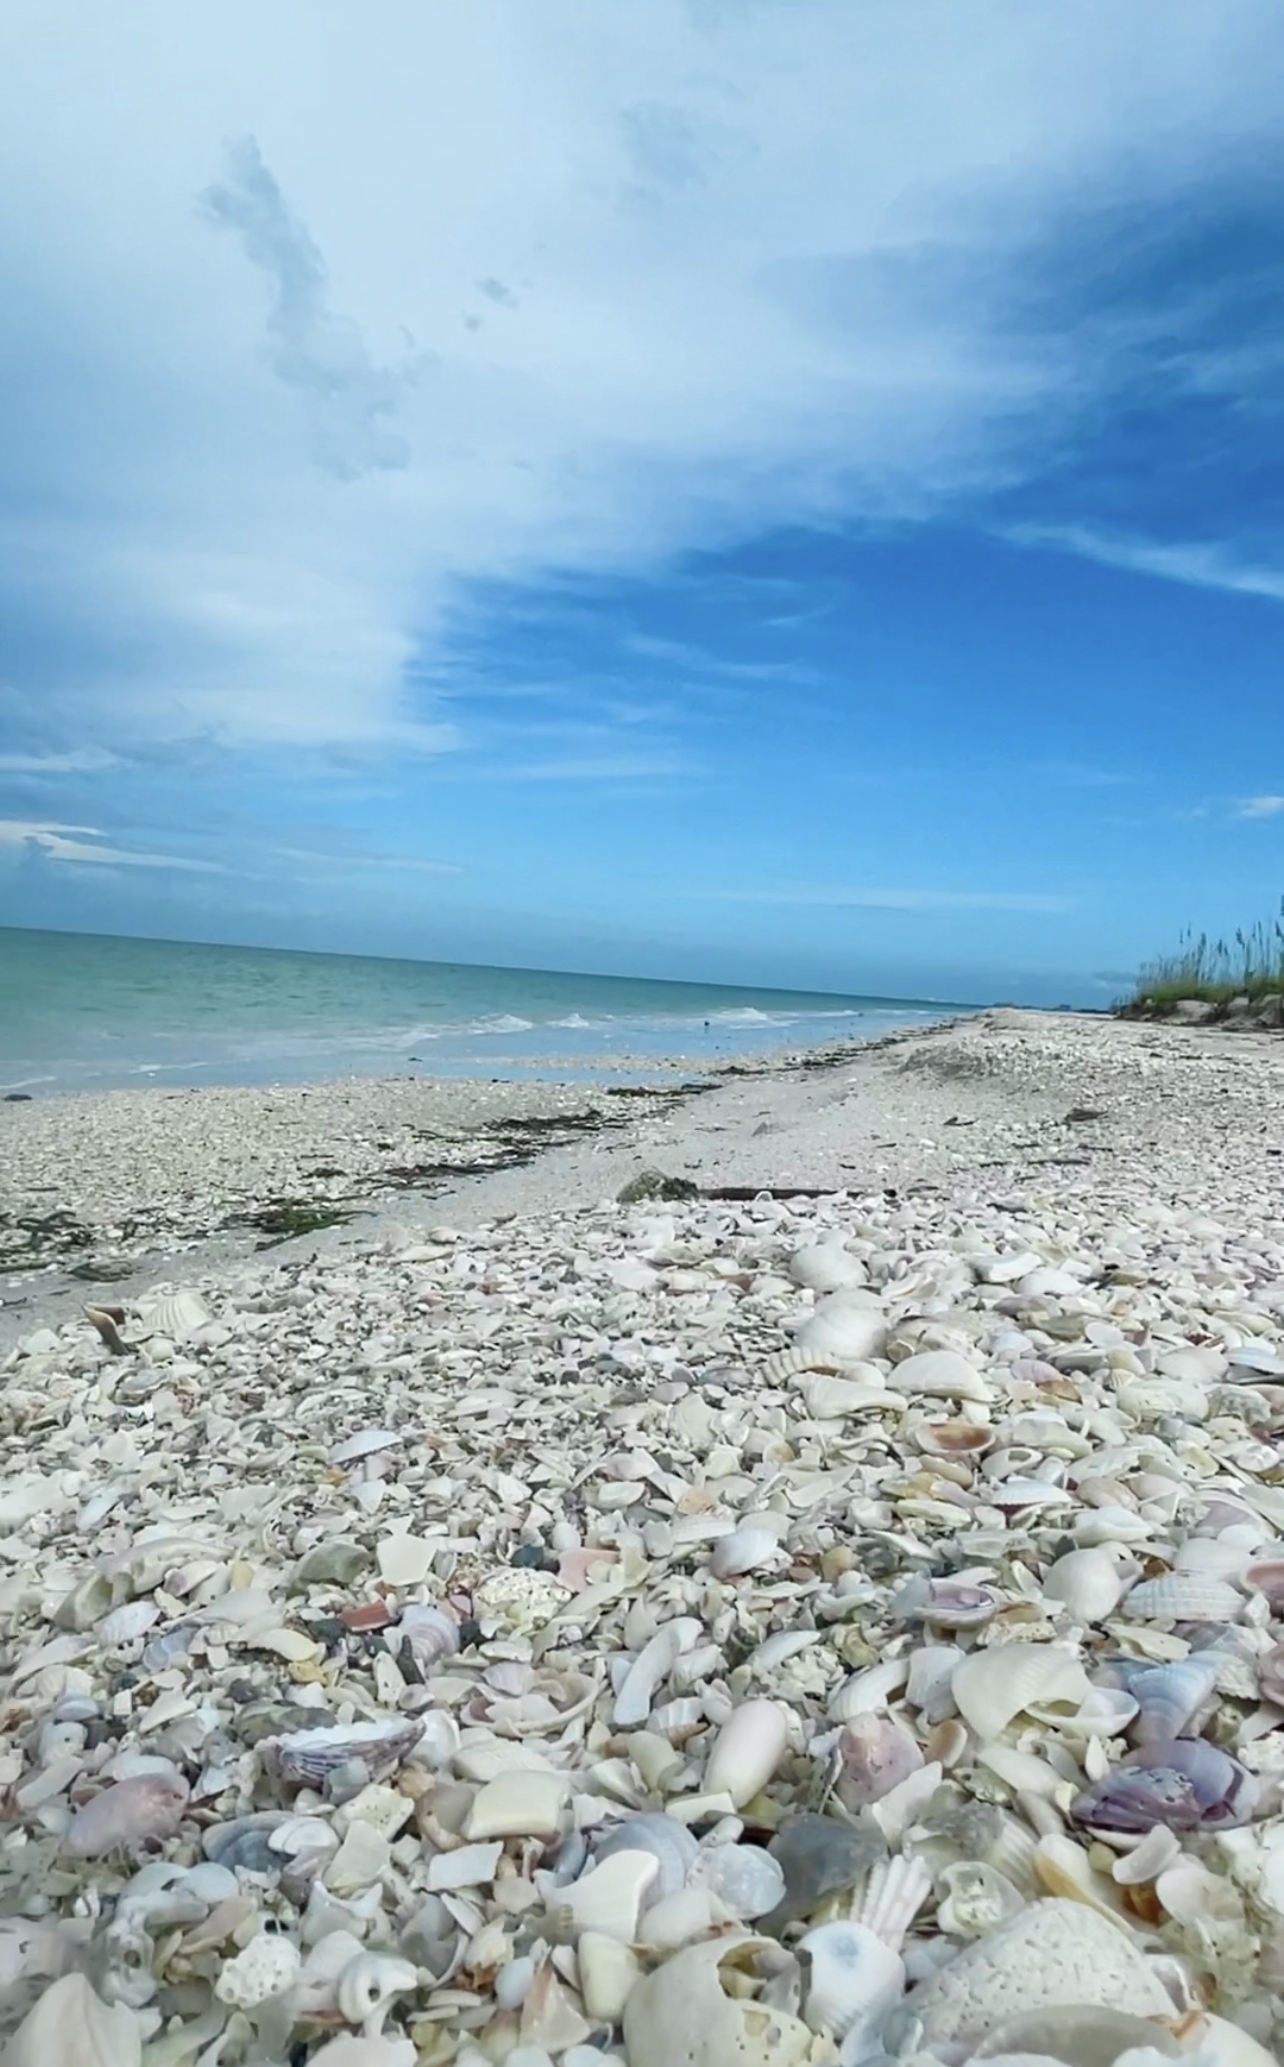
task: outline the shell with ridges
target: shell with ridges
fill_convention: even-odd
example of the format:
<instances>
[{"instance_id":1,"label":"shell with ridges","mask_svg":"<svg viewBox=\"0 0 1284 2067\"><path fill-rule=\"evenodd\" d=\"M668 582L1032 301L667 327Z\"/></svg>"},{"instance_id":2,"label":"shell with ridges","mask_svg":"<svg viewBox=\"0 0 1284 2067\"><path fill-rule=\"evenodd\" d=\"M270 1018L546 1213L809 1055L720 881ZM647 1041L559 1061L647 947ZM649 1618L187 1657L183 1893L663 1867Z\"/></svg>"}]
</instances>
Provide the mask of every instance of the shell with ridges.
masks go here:
<instances>
[{"instance_id":1,"label":"shell with ridges","mask_svg":"<svg viewBox=\"0 0 1284 2067\"><path fill-rule=\"evenodd\" d=\"M952 1689L960 1714L983 1742L996 1737L1032 1701L1082 1702L1090 1686L1080 1661L1069 1651L1054 1645L1003 1646L967 1654L953 1672Z\"/></svg>"}]
</instances>

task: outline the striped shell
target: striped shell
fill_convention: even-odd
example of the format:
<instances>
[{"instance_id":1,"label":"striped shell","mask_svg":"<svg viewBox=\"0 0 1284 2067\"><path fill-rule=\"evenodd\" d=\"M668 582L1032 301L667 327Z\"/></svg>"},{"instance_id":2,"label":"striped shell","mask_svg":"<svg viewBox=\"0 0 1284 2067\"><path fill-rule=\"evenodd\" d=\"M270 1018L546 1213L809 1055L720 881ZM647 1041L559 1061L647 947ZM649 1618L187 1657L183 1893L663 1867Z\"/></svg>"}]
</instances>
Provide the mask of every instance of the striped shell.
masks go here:
<instances>
[{"instance_id":1,"label":"striped shell","mask_svg":"<svg viewBox=\"0 0 1284 2067\"><path fill-rule=\"evenodd\" d=\"M1244 1597L1233 1587L1214 1575L1204 1572L1170 1572L1160 1577L1145 1581L1134 1587L1123 1602L1122 1612L1128 1619L1149 1621L1230 1623L1237 1620L1244 1604Z\"/></svg>"},{"instance_id":2,"label":"striped shell","mask_svg":"<svg viewBox=\"0 0 1284 2067\"><path fill-rule=\"evenodd\" d=\"M411 1717L389 1717L384 1720L295 1731L260 1742L259 1753L267 1769L283 1780L320 1787L338 1767L358 1759L366 1766L372 1780L393 1772L418 1742L424 1731L423 1720Z\"/></svg>"}]
</instances>

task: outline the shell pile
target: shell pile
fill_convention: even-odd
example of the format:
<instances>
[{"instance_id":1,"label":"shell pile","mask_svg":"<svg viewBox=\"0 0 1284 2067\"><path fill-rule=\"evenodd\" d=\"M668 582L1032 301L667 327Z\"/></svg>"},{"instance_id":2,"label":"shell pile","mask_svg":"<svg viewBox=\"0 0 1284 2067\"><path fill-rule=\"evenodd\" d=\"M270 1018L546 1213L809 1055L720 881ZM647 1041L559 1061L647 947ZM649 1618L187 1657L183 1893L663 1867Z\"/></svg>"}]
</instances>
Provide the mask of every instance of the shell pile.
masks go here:
<instances>
[{"instance_id":1,"label":"shell pile","mask_svg":"<svg viewBox=\"0 0 1284 2067\"><path fill-rule=\"evenodd\" d=\"M174 1284L145 1306L30 1334L5 1361L0 1399L0 1608L5 1636L0 1772L0 2034L4 2067L550 2067L790 2067L871 2060L1263 2063L1284 2038L1284 1246L1200 1212L1137 1202L1114 1224L1055 1194L997 1199L956 1194L602 1207Z\"/></svg>"}]
</instances>

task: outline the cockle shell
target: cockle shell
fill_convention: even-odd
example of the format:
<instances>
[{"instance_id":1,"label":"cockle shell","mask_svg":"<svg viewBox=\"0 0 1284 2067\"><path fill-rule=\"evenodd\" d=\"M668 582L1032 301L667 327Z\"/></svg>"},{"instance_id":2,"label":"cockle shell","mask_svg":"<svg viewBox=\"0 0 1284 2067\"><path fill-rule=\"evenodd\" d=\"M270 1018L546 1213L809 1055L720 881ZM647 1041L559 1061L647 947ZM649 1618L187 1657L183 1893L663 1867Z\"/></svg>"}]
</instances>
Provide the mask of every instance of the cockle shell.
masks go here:
<instances>
[{"instance_id":1,"label":"cockle shell","mask_svg":"<svg viewBox=\"0 0 1284 2067\"><path fill-rule=\"evenodd\" d=\"M955 1669L951 1686L960 1714L983 1743L998 1736L1031 1701L1080 1703L1090 1688L1085 1671L1071 1651L1054 1645L1002 1646L967 1654Z\"/></svg>"},{"instance_id":2,"label":"cockle shell","mask_svg":"<svg viewBox=\"0 0 1284 2067\"><path fill-rule=\"evenodd\" d=\"M372 1780L383 1779L396 1770L423 1735L424 1723L416 1717L391 1716L377 1720L301 1730L262 1740L257 1749L267 1771L297 1785L322 1786L329 1775L342 1766L359 1760Z\"/></svg>"},{"instance_id":3,"label":"cockle shell","mask_svg":"<svg viewBox=\"0 0 1284 2067\"><path fill-rule=\"evenodd\" d=\"M1219 1660L1207 1651L1155 1665L1124 1659L1106 1661L1102 1676L1126 1690L1137 1701L1138 1711L1130 1733L1134 1744L1140 1746L1192 1734L1210 1706L1218 1684Z\"/></svg>"},{"instance_id":4,"label":"cockle shell","mask_svg":"<svg viewBox=\"0 0 1284 2067\"><path fill-rule=\"evenodd\" d=\"M1167 1622L1201 1622L1228 1623L1237 1620L1244 1606L1244 1597L1232 1586L1211 1573L1174 1571L1135 1586L1124 1600L1122 1612L1128 1619Z\"/></svg>"},{"instance_id":5,"label":"cockle shell","mask_svg":"<svg viewBox=\"0 0 1284 2067\"><path fill-rule=\"evenodd\" d=\"M410 1603L403 1608L398 1627L403 1644L407 1645L420 1673L427 1674L446 1659L456 1654L460 1647L459 1625L453 1616L432 1604Z\"/></svg>"},{"instance_id":6,"label":"cockle shell","mask_svg":"<svg viewBox=\"0 0 1284 2067\"><path fill-rule=\"evenodd\" d=\"M1257 1798L1257 1783L1248 1770L1229 1754L1203 1739L1177 1739L1149 1744L1132 1753L1096 1785L1074 1799L1069 1812L1076 1821L1099 1830L1146 1833L1158 1822L1179 1830L1235 1828L1250 1822Z\"/></svg>"},{"instance_id":7,"label":"cockle shell","mask_svg":"<svg viewBox=\"0 0 1284 2067\"><path fill-rule=\"evenodd\" d=\"M718 1734L705 1769L704 1782L705 1792L716 1795L726 1793L738 1808L753 1798L774 1774L788 1742L788 1718L780 1703L763 1698L747 1701L734 1711Z\"/></svg>"},{"instance_id":8,"label":"cockle shell","mask_svg":"<svg viewBox=\"0 0 1284 2067\"><path fill-rule=\"evenodd\" d=\"M10 2039L3 2055L4 2067L64 2067L140 2067L143 2029L133 2009L123 2004L108 2007L98 1997L84 1976L73 1972L52 1983Z\"/></svg>"},{"instance_id":9,"label":"cockle shell","mask_svg":"<svg viewBox=\"0 0 1284 2067\"><path fill-rule=\"evenodd\" d=\"M200 1294L190 1288L181 1288L141 1303L136 1310L130 1333L133 1339L145 1340L155 1336L161 1336L180 1344L214 1319L213 1313Z\"/></svg>"},{"instance_id":10,"label":"cockle shell","mask_svg":"<svg viewBox=\"0 0 1284 2067\"><path fill-rule=\"evenodd\" d=\"M627 2067L817 2067L834 2059L829 2038L815 2035L801 2019L740 1994L732 1995L722 1981L724 1968L733 1984L742 1988L756 1969L759 1957L779 1959L779 1949L771 1939L747 1936L709 1940L681 1949L633 1986L624 2009L623 2026Z\"/></svg>"}]
</instances>

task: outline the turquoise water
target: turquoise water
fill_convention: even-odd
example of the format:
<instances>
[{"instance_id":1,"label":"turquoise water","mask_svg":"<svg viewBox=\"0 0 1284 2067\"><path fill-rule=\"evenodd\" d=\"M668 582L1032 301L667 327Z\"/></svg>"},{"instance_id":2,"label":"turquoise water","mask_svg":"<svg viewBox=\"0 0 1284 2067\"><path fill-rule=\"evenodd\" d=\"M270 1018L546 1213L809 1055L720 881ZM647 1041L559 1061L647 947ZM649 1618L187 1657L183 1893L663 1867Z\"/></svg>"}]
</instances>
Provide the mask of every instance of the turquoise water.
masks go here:
<instances>
[{"instance_id":1,"label":"turquoise water","mask_svg":"<svg viewBox=\"0 0 1284 2067\"><path fill-rule=\"evenodd\" d=\"M943 1015L943 1003L717 986L0 928L0 1091L46 1092L155 1083L190 1084L316 1081L345 1076L463 1075L495 1077L645 1076L647 1063L680 1056L692 1070L719 1059L866 1037Z\"/></svg>"}]
</instances>

